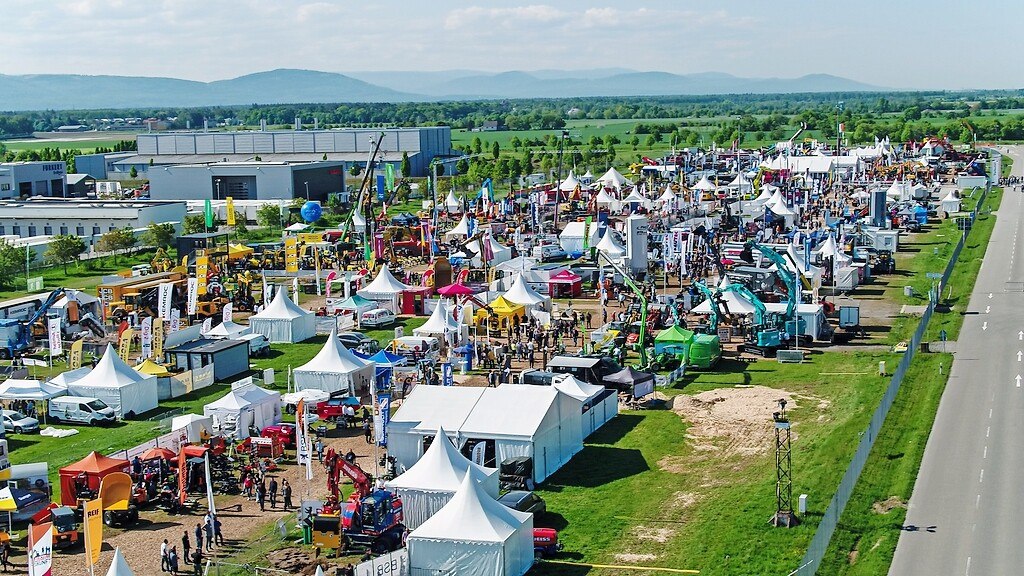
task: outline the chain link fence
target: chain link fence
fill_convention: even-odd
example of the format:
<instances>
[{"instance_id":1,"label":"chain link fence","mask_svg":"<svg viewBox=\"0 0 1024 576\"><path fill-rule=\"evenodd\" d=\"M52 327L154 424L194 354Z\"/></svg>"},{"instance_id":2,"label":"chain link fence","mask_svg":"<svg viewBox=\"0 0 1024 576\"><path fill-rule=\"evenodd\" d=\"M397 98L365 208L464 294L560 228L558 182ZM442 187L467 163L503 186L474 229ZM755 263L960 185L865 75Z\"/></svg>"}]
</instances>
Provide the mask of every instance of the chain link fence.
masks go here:
<instances>
[{"instance_id":1,"label":"chain link fence","mask_svg":"<svg viewBox=\"0 0 1024 576\"><path fill-rule=\"evenodd\" d=\"M843 512L849 500L892 405L898 393L904 377L920 347L942 289L948 282L979 212L991 190L990 183L982 193L969 217L970 224L963 232L948 261L940 282L930 294L927 306L910 341L908 348L897 367L882 399L861 437L855 453L836 491L820 521L806 553L797 569L791 572L789 576L813 576L817 571L825 555Z\"/></svg>"}]
</instances>

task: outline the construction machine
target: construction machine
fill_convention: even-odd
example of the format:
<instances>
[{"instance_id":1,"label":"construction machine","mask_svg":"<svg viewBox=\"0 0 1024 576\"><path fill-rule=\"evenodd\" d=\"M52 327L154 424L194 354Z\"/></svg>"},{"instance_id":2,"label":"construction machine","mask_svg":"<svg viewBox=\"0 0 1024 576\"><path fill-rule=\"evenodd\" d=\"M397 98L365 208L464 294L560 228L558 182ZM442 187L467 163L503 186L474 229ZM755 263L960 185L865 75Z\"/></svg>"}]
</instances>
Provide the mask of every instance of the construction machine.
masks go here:
<instances>
[{"instance_id":1,"label":"construction machine","mask_svg":"<svg viewBox=\"0 0 1024 576\"><path fill-rule=\"evenodd\" d=\"M372 479L354 462L354 458L345 458L331 449L325 455L324 464L327 475L328 489L331 495L326 505L313 517L313 546L334 549L338 551L354 548L368 548L373 554L382 554L402 547L404 532L402 502L392 491L374 488ZM355 489L346 501L341 501L339 481L342 475L352 480Z\"/></svg>"},{"instance_id":2,"label":"construction machine","mask_svg":"<svg viewBox=\"0 0 1024 576\"><path fill-rule=\"evenodd\" d=\"M75 510L68 506L61 506L55 503L50 503L47 507L34 515L29 522L35 525L52 521L53 549L65 549L75 547L83 541Z\"/></svg>"},{"instance_id":3,"label":"construction machine","mask_svg":"<svg viewBox=\"0 0 1024 576\"><path fill-rule=\"evenodd\" d=\"M9 359L22 354L31 349L34 345L32 330L33 325L41 319L45 318L47 311L66 293L62 287L51 292L49 296L44 300L36 311L27 320L7 319L0 319L0 358Z\"/></svg>"},{"instance_id":4,"label":"construction machine","mask_svg":"<svg viewBox=\"0 0 1024 576\"><path fill-rule=\"evenodd\" d=\"M642 290L635 284L628 273L620 266L613 261L603 251L597 251L599 260L603 258L617 273L621 275L626 286L630 288L638 299L640 306L640 319L639 334L637 340L636 347L640 357L640 370L648 367L649 361L646 344L648 305L648 301Z\"/></svg>"},{"instance_id":5,"label":"construction machine","mask_svg":"<svg viewBox=\"0 0 1024 576\"><path fill-rule=\"evenodd\" d=\"M112 472L103 477L100 483L98 496L102 501L104 523L110 526L123 526L136 523L139 518L138 507L134 497L134 482L129 474L122 472Z\"/></svg>"},{"instance_id":6,"label":"construction machine","mask_svg":"<svg viewBox=\"0 0 1024 576\"><path fill-rule=\"evenodd\" d=\"M772 248L757 243L753 241L747 241L740 255L741 260L753 264L753 250L757 250L766 258L775 265L776 271L786 288L787 294L787 304L786 309L782 316L784 320L781 327L788 333L796 337L803 334L806 322L795 316L800 297L800 279L797 273L792 272L788 260Z\"/></svg>"},{"instance_id":7,"label":"construction machine","mask_svg":"<svg viewBox=\"0 0 1024 576\"><path fill-rule=\"evenodd\" d=\"M754 324L749 327L744 347L745 351L758 353L763 357L773 356L780 346L782 338L782 328L785 324L785 317L775 313L769 313L761 300L743 284L730 284L721 289L722 293L734 293L751 304L754 308Z\"/></svg>"}]
</instances>

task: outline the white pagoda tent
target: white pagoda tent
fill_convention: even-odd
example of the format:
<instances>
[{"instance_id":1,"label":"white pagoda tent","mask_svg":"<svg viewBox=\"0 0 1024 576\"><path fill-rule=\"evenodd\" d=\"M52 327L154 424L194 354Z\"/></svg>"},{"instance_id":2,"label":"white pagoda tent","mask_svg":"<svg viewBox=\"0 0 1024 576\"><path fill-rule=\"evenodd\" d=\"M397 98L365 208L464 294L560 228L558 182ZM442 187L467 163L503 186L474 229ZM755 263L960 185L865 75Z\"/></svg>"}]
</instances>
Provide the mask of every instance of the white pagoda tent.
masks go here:
<instances>
[{"instance_id":1,"label":"white pagoda tent","mask_svg":"<svg viewBox=\"0 0 1024 576\"><path fill-rule=\"evenodd\" d=\"M631 205L635 204L645 208L649 208L651 203L649 199L645 196L635 187L628 196L622 200L622 203Z\"/></svg>"},{"instance_id":2,"label":"white pagoda tent","mask_svg":"<svg viewBox=\"0 0 1024 576\"><path fill-rule=\"evenodd\" d=\"M626 252L625 247L618 243L614 236L614 232L609 226L603 235L597 245L597 249L613 259L625 256Z\"/></svg>"},{"instance_id":3,"label":"white pagoda tent","mask_svg":"<svg viewBox=\"0 0 1024 576\"><path fill-rule=\"evenodd\" d=\"M251 327L238 324L232 321L227 321L219 324L205 334L207 338L221 339L234 338L251 333Z\"/></svg>"},{"instance_id":4,"label":"white pagoda tent","mask_svg":"<svg viewBox=\"0 0 1024 576\"><path fill-rule=\"evenodd\" d=\"M563 192L573 192L576 188L581 186L581 182L577 178L574 173L571 169L568 175L559 185L559 190Z\"/></svg>"},{"instance_id":5,"label":"white pagoda tent","mask_svg":"<svg viewBox=\"0 0 1024 576\"><path fill-rule=\"evenodd\" d=\"M961 199L957 196L952 188L939 200L939 210L948 214L959 212L961 209Z\"/></svg>"},{"instance_id":6,"label":"white pagoda tent","mask_svg":"<svg viewBox=\"0 0 1024 576\"><path fill-rule=\"evenodd\" d=\"M456 196L454 190L450 190L444 202L445 209L449 212L455 212L457 213L462 212L462 204Z\"/></svg>"},{"instance_id":7,"label":"white pagoda tent","mask_svg":"<svg viewBox=\"0 0 1024 576\"><path fill-rule=\"evenodd\" d=\"M728 188L737 190L741 195L752 191L752 185L751 183L742 172L739 172L735 178L728 184Z\"/></svg>"},{"instance_id":8,"label":"white pagoda tent","mask_svg":"<svg viewBox=\"0 0 1024 576\"><path fill-rule=\"evenodd\" d=\"M665 190L657 200L657 201L662 209L669 211L677 209L678 203L677 195L673 192L670 186L666 186Z\"/></svg>"},{"instance_id":9,"label":"white pagoda tent","mask_svg":"<svg viewBox=\"0 0 1024 576\"><path fill-rule=\"evenodd\" d=\"M296 391L311 389L329 393L346 392L350 396L356 397L369 390L374 378L375 370L374 363L366 361L356 356L343 345L337 337L336 328L331 333L321 350L307 363L293 370Z\"/></svg>"},{"instance_id":10,"label":"white pagoda tent","mask_svg":"<svg viewBox=\"0 0 1024 576\"><path fill-rule=\"evenodd\" d=\"M605 187L620 189L627 185L633 184L632 182L624 176L613 167L611 167L598 181Z\"/></svg>"},{"instance_id":11,"label":"white pagoda tent","mask_svg":"<svg viewBox=\"0 0 1024 576\"><path fill-rule=\"evenodd\" d=\"M414 530L446 505L453 498L468 473L493 499L499 496L499 477L497 468L485 468L470 461L454 446L442 427L431 442L429 447L415 464L396 478L387 482L386 486L395 491L402 500L404 509L404 522L407 528Z\"/></svg>"},{"instance_id":12,"label":"white pagoda tent","mask_svg":"<svg viewBox=\"0 0 1024 576\"><path fill-rule=\"evenodd\" d=\"M550 298L542 295L528 285L523 274L518 274L511 287L503 295L507 301L525 306L529 310L540 308L546 310L550 310Z\"/></svg>"},{"instance_id":13,"label":"white pagoda tent","mask_svg":"<svg viewBox=\"0 0 1024 576\"><path fill-rule=\"evenodd\" d=\"M273 300L265 309L250 318L250 327L253 333L261 334L273 343L293 343L300 342L315 336L316 317L312 312L302 309L289 298L287 289L281 287L277 289Z\"/></svg>"},{"instance_id":14,"label":"white pagoda tent","mask_svg":"<svg viewBox=\"0 0 1024 576\"><path fill-rule=\"evenodd\" d=\"M559 243L562 249L568 254L578 254L584 252L584 244L588 247L595 246L598 240L598 227L596 223L591 222L588 231L586 222L573 221L566 224L565 227L559 235Z\"/></svg>"},{"instance_id":15,"label":"white pagoda tent","mask_svg":"<svg viewBox=\"0 0 1024 576\"><path fill-rule=\"evenodd\" d=\"M116 548L110 565L106 573L106 576L135 576L135 574L128 564L119 548Z\"/></svg>"},{"instance_id":16,"label":"white pagoda tent","mask_svg":"<svg viewBox=\"0 0 1024 576\"><path fill-rule=\"evenodd\" d=\"M158 407L157 377L150 375L142 374L125 363L109 343L102 357L94 368L82 377L67 384L67 395L98 398L111 407L119 418L123 418L129 413L138 416Z\"/></svg>"},{"instance_id":17,"label":"white pagoda tent","mask_svg":"<svg viewBox=\"0 0 1024 576\"><path fill-rule=\"evenodd\" d=\"M595 202L598 207L608 209L614 212L619 210L621 206L621 202L617 200L602 188L598 193Z\"/></svg>"},{"instance_id":18,"label":"white pagoda tent","mask_svg":"<svg viewBox=\"0 0 1024 576\"><path fill-rule=\"evenodd\" d=\"M361 211L357 209L358 210L354 210L351 219L352 225L355 232L363 233L366 229L366 220Z\"/></svg>"},{"instance_id":19,"label":"white pagoda tent","mask_svg":"<svg viewBox=\"0 0 1024 576\"><path fill-rule=\"evenodd\" d=\"M414 336L431 336L438 337L452 344L457 340L461 330L461 326L453 317L449 308L444 299L440 299L427 321L418 328L413 329Z\"/></svg>"},{"instance_id":20,"label":"white pagoda tent","mask_svg":"<svg viewBox=\"0 0 1024 576\"><path fill-rule=\"evenodd\" d=\"M357 294L367 299L376 301L381 308L386 308L397 314L400 310L398 301L400 294L409 288L409 286L396 279L391 273L387 265L384 265L374 280L365 287L357 291Z\"/></svg>"},{"instance_id":21,"label":"white pagoda tent","mask_svg":"<svg viewBox=\"0 0 1024 576\"><path fill-rule=\"evenodd\" d=\"M511 509L496 501L470 474L466 474L457 492L446 505L409 534L407 541L412 574L457 574L487 576L524 576L534 563L533 535L533 515Z\"/></svg>"},{"instance_id":22,"label":"white pagoda tent","mask_svg":"<svg viewBox=\"0 0 1024 576\"><path fill-rule=\"evenodd\" d=\"M593 181L594 177L591 171L587 169L587 172L582 176L579 179L582 184L589 186Z\"/></svg>"},{"instance_id":23,"label":"white pagoda tent","mask_svg":"<svg viewBox=\"0 0 1024 576\"><path fill-rule=\"evenodd\" d=\"M555 389L577 400L582 403L582 414L581 418L582 430L582 439L587 437L618 414L618 395L613 391L607 390L605 387L591 384L581 381L571 374L557 375L553 380L552 385Z\"/></svg>"},{"instance_id":24,"label":"white pagoda tent","mask_svg":"<svg viewBox=\"0 0 1024 576\"><path fill-rule=\"evenodd\" d=\"M452 230L445 232L445 238L451 238L459 236L464 237L469 237L469 225L468 216L464 214L456 226Z\"/></svg>"},{"instance_id":25,"label":"white pagoda tent","mask_svg":"<svg viewBox=\"0 0 1024 576\"><path fill-rule=\"evenodd\" d=\"M512 252L511 248L500 244L489 232L486 237L489 244L492 256L488 263L489 266L494 266L510 261ZM472 265L480 268L483 264L481 239L477 239L467 244L468 248L477 254L471 258Z\"/></svg>"},{"instance_id":26,"label":"white pagoda tent","mask_svg":"<svg viewBox=\"0 0 1024 576\"><path fill-rule=\"evenodd\" d=\"M705 174L691 189L703 192L711 192L717 190L717 186L708 179Z\"/></svg>"},{"instance_id":27,"label":"white pagoda tent","mask_svg":"<svg viewBox=\"0 0 1024 576\"><path fill-rule=\"evenodd\" d=\"M787 227L793 226L797 215L798 214L789 208L784 201L779 201L781 202L768 203L767 206L772 213L784 219Z\"/></svg>"}]
</instances>

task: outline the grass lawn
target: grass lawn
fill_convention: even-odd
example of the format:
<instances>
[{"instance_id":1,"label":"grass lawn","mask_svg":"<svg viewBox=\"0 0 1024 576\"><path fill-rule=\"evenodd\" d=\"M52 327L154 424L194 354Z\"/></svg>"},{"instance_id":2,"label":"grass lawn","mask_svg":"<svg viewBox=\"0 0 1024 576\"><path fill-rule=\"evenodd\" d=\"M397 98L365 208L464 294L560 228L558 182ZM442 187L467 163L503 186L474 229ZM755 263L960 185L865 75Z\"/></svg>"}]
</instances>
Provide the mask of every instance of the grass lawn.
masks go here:
<instances>
[{"instance_id":1,"label":"grass lawn","mask_svg":"<svg viewBox=\"0 0 1024 576\"><path fill-rule=\"evenodd\" d=\"M107 136L92 138L70 139L57 141L42 139L38 141L30 140L10 140L2 142L9 151L18 152L24 150L40 150L46 148L57 148L61 150L76 150L82 153L92 153L98 148L112 148L124 140L133 140L135 135L127 135L122 138L111 138Z\"/></svg>"},{"instance_id":2,"label":"grass lawn","mask_svg":"<svg viewBox=\"0 0 1024 576\"><path fill-rule=\"evenodd\" d=\"M585 449L540 488L551 513L537 523L560 528L567 559L591 563L626 564L616 554L639 553L655 555L635 564L700 570L702 574L785 574L798 563L828 502L887 381L877 375L878 360L895 358L888 354L848 354L828 353L812 355L807 363L796 365L760 361L746 366L728 363L719 372L701 373L672 394L690 394L738 385L760 385L782 389L801 396L790 414L795 430L793 465L794 495L809 493L809 512L799 527L789 530L771 528L767 522L774 510L775 471L772 440L757 455L724 454L705 445L698 449L687 437L687 425L679 415L667 410L624 412L588 439ZM540 574L611 574L620 572L603 569L570 569L563 565L548 564L535 570ZM652 534L664 541L651 540Z\"/></svg>"},{"instance_id":3,"label":"grass lawn","mask_svg":"<svg viewBox=\"0 0 1024 576\"><path fill-rule=\"evenodd\" d=\"M130 269L133 265L151 263L155 250L144 250L130 255L119 255L115 264L113 257L105 257L69 265L65 276L63 265L38 269L38 261L34 262L30 272L31 277L43 276L45 290L51 290L60 287L86 290L95 296L95 287L102 282L102 276L115 274L120 271ZM10 299L31 294L26 288L25 276L23 268L13 282L13 286L0 290L0 299Z\"/></svg>"}]
</instances>

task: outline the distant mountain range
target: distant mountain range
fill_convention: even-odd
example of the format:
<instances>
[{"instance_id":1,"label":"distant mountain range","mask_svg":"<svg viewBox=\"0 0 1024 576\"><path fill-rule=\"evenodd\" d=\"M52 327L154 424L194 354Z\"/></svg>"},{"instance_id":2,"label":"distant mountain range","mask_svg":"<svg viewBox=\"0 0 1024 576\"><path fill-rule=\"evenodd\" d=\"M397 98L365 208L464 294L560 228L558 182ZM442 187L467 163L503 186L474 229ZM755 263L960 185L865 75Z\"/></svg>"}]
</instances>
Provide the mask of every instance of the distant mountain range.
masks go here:
<instances>
[{"instance_id":1,"label":"distant mountain range","mask_svg":"<svg viewBox=\"0 0 1024 576\"><path fill-rule=\"evenodd\" d=\"M469 70L454 70L431 72L358 72L345 74L291 69L280 69L207 83L180 79L153 77L63 75L0 75L0 110L77 109L175 106L182 107L224 105L349 102L385 102L517 98L552 98L606 96L650 96L752 93L844 92L887 90L849 79L823 74L808 75L797 78L743 78L716 72L682 75L660 72L642 72L614 68L570 71L556 70L512 71L495 74Z\"/></svg>"}]
</instances>

